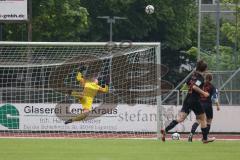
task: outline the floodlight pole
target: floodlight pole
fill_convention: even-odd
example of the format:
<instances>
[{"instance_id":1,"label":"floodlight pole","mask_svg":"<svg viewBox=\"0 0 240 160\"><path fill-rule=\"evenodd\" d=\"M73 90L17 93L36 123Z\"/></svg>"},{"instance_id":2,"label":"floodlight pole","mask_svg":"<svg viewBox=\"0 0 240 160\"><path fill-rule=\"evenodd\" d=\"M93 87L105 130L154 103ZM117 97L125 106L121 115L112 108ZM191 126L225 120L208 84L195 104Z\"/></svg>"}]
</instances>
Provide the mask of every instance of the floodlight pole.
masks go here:
<instances>
[{"instance_id":1,"label":"floodlight pole","mask_svg":"<svg viewBox=\"0 0 240 160\"><path fill-rule=\"evenodd\" d=\"M238 48L238 37L237 39L238 35L238 6L239 0L235 0L235 9L236 13L234 14L236 14L235 19L235 25L236 23L235 29L236 27L235 32L235 40L234 55L234 64L236 68L237 66L238 58L237 54Z\"/></svg>"},{"instance_id":2,"label":"floodlight pole","mask_svg":"<svg viewBox=\"0 0 240 160\"><path fill-rule=\"evenodd\" d=\"M109 30L110 28L109 35L109 41L112 42L113 38L113 29L112 31L113 27L113 24L115 24L116 20L123 20L128 19L126 17L122 17L112 16L114 17L106 16L99 16L96 18L102 19L106 19L107 20L107 24L108 22L110 26Z\"/></svg>"},{"instance_id":3,"label":"floodlight pole","mask_svg":"<svg viewBox=\"0 0 240 160\"><path fill-rule=\"evenodd\" d=\"M112 41L113 32L112 29L113 23L115 23L115 19L110 18L106 21L110 24L110 35L109 33L110 39L109 37L111 43Z\"/></svg>"},{"instance_id":4,"label":"floodlight pole","mask_svg":"<svg viewBox=\"0 0 240 160\"><path fill-rule=\"evenodd\" d=\"M220 23L221 13L236 13L237 15L237 8L236 11L226 10L227 11L222 11L220 7L220 0L216 0L216 7L214 11L202 11L201 9L202 1L200 0L198 0L198 33L198 56L197 54L198 60L200 57L201 41L201 13L215 13L216 15L216 69L219 70L220 52ZM217 87L220 87L220 78L218 74ZM236 56L234 59L236 60ZM237 44L234 45L237 46ZM236 20L237 22L237 17ZM236 32L237 34L237 29Z\"/></svg>"},{"instance_id":5,"label":"floodlight pole","mask_svg":"<svg viewBox=\"0 0 240 160\"><path fill-rule=\"evenodd\" d=\"M216 9L216 31L217 29L216 36L216 67L217 71L219 71L219 67L220 55L220 49L219 51L220 45L220 2L219 0L215 1L217 2ZM220 86L220 76L218 73L217 84L218 89Z\"/></svg>"},{"instance_id":6,"label":"floodlight pole","mask_svg":"<svg viewBox=\"0 0 240 160\"><path fill-rule=\"evenodd\" d=\"M197 57L197 62L200 58L200 54L201 48L200 50L201 46L201 9L202 1L200 0L197 2L199 3L198 6L198 39L197 46L198 44Z\"/></svg>"},{"instance_id":7,"label":"floodlight pole","mask_svg":"<svg viewBox=\"0 0 240 160\"><path fill-rule=\"evenodd\" d=\"M112 16L114 17L106 16L98 16L97 18L101 19L105 19L107 20L107 24L108 22L110 26L109 30L110 28L109 35L109 41L110 45L112 45L113 39L113 29L112 31L113 25L116 21L117 20L123 20L127 19L126 17L122 17ZM113 87L112 84L112 66L111 68L112 60L113 55L112 57L112 52L111 50L109 51L110 55L110 68L109 66L110 72L109 76L110 80L109 79L110 90L114 89L111 87Z\"/></svg>"},{"instance_id":8,"label":"floodlight pole","mask_svg":"<svg viewBox=\"0 0 240 160\"><path fill-rule=\"evenodd\" d=\"M29 11L28 16L28 21L27 25L28 31L28 41L31 42L32 40L32 0L28 0L28 13Z\"/></svg>"},{"instance_id":9,"label":"floodlight pole","mask_svg":"<svg viewBox=\"0 0 240 160\"><path fill-rule=\"evenodd\" d=\"M4 40L3 39L3 25L0 21L0 41Z\"/></svg>"}]
</instances>

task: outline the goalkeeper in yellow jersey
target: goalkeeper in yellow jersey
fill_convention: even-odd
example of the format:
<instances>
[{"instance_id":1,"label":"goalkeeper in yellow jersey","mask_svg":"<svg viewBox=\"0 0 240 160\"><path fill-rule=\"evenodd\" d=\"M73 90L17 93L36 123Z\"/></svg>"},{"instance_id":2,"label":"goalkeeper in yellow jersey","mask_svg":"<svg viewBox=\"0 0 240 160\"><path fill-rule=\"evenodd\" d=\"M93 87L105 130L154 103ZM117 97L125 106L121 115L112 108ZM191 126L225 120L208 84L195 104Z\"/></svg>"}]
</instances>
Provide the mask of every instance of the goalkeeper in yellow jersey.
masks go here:
<instances>
[{"instance_id":1,"label":"goalkeeper in yellow jersey","mask_svg":"<svg viewBox=\"0 0 240 160\"><path fill-rule=\"evenodd\" d=\"M74 91L70 94L74 97L78 98L80 103L82 104L82 106L83 112L76 117L65 121L65 124L71 123L75 121L81 121L85 119L89 114L92 109L92 106L94 98L98 92L105 93L107 93L109 90L108 84L107 86L106 84L104 88L99 85L98 84L98 79L96 78L95 77L89 80L84 79L81 73L79 71L76 77L76 78L84 88L82 93L81 93Z\"/></svg>"}]
</instances>

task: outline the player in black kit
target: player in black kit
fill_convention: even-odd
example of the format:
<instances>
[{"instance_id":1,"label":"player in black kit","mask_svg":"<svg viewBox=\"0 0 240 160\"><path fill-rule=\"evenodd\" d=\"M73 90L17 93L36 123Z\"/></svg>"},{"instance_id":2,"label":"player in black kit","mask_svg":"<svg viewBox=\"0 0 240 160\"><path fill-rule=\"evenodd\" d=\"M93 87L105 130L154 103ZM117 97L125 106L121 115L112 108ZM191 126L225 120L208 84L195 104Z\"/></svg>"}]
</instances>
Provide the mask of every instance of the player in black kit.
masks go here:
<instances>
[{"instance_id":1,"label":"player in black kit","mask_svg":"<svg viewBox=\"0 0 240 160\"><path fill-rule=\"evenodd\" d=\"M203 95L204 97L208 97L210 93L205 92L202 90L204 83L204 79L203 75L204 73L207 69L207 64L202 60L201 60L197 62L196 71L192 74L191 78L187 81L188 89L188 93L185 99L184 100L182 108L177 119L172 121L165 129L161 129L162 139L162 141L166 141L165 140L166 133L173 128L179 123L184 121L190 112L193 111L195 114L200 123L203 137L202 139L203 143L206 143L211 142L215 140L215 138L208 138L208 132L206 119L206 115L202 106L200 102L200 95Z\"/></svg>"},{"instance_id":2,"label":"player in black kit","mask_svg":"<svg viewBox=\"0 0 240 160\"><path fill-rule=\"evenodd\" d=\"M212 74L208 73L207 75L206 73L206 81L203 88L204 91L209 93L209 97L207 97L201 96L201 103L205 111L207 119L207 126L208 132L209 132L211 125L211 124L213 117L213 110L212 103L214 102L216 104L217 110L218 112L220 109L220 108L218 100L218 92L216 88L211 83L211 82L213 78ZM200 124L196 121L192 126L191 133L189 134L188 141L191 142L192 142L193 135L194 135L196 130L199 125Z\"/></svg>"}]
</instances>

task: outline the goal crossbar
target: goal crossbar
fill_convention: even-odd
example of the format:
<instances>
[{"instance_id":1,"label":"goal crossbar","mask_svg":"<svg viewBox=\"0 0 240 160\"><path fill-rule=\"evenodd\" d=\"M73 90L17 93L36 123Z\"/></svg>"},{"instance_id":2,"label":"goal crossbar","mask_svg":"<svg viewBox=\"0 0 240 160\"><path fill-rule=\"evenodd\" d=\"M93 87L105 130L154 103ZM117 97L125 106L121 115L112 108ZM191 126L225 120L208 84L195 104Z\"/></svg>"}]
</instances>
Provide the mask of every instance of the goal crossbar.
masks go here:
<instances>
[{"instance_id":1,"label":"goal crossbar","mask_svg":"<svg viewBox=\"0 0 240 160\"><path fill-rule=\"evenodd\" d=\"M6 41L0 41L0 45L11 45L16 46L29 45L46 46L50 45L57 46L101 46L109 44L109 45L111 44L127 46L131 45L138 46L160 46L161 43L157 42L24 42Z\"/></svg>"}]
</instances>

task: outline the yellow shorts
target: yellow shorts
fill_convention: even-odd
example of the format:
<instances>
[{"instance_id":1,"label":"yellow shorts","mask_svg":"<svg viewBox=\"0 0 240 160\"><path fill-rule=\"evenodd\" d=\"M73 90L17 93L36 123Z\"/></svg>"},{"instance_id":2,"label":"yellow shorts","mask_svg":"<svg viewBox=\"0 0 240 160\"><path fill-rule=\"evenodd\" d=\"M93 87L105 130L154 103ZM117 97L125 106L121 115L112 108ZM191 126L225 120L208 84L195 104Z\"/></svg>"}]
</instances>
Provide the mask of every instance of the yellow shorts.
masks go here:
<instances>
[{"instance_id":1,"label":"yellow shorts","mask_svg":"<svg viewBox=\"0 0 240 160\"><path fill-rule=\"evenodd\" d=\"M83 97L79 99L79 101L82 105L82 109L91 111L92 110L93 98L91 97Z\"/></svg>"},{"instance_id":2,"label":"yellow shorts","mask_svg":"<svg viewBox=\"0 0 240 160\"><path fill-rule=\"evenodd\" d=\"M91 111L92 110L93 98L88 96L82 96L84 95L80 92L73 91L71 94L73 96L79 99L79 103L83 104L82 105L82 109Z\"/></svg>"}]
</instances>

